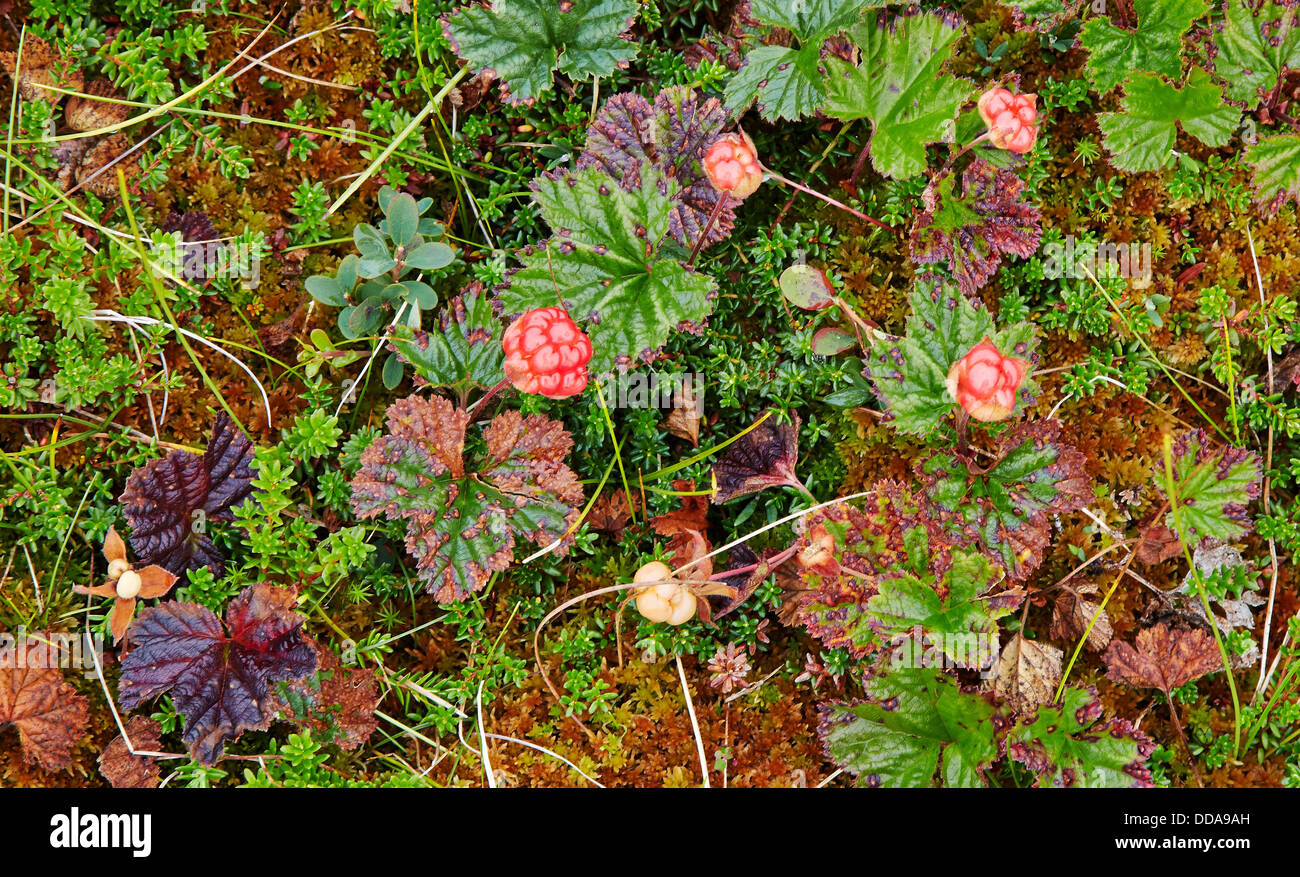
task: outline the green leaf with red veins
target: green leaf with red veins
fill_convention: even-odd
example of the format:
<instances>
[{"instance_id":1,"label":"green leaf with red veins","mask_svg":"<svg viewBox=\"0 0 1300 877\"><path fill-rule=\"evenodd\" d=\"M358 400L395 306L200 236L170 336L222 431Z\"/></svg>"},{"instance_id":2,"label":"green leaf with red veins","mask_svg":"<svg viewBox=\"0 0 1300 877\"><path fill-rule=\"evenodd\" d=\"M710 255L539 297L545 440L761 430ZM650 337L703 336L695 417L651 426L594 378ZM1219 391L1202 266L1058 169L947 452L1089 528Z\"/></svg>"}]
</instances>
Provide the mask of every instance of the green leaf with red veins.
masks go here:
<instances>
[{"instance_id":1,"label":"green leaf with red veins","mask_svg":"<svg viewBox=\"0 0 1300 877\"><path fill-rule=\"evenodd\" d=\"M1173 474L1179 505L1176 515L1172 510L1165 518L1166 523L1189 546L1197 546L1206 538L1233 540L1245 535L1252 526L1246 505L1260 495L1262 469L1260 457L1252 451L1228 446L1217 448L1203 430L1185 432L1175 441L1173 449ZM1163 468L1155 481L1163 493L1167 484Z\"/></svg>"},{"instance_id":2,"label":"green leaf with red veins","mask_svg":"<svg viewBox=\"0 0 1300 877\"><path fill-rule=\"evenodd\" d=\"M978 299L968 300L956 287L931 274L916 277L910 297L912 311L904 337L875 334L865 372L885 410L885 420L900 432L930 438L941 422L958 404L947 392L946 379L952 366L987 336L1002 353L1037 363L1036 342L1032 325L1021 324L996 331L991 317ZM1037 385L1028 377L1017 394L1017 412L1036 395Z\"/></svg>"},{"instance_id":3,"label":"green leaf with red veins","mask_svg":"<svg viewBox=\"0 0 1300 877\"><path fill-rule=\"evenodd\" d=\"M668 232L682 247L694 247L720 199L724 201L706 237L705 245L725 240L734 225L736 200L718 191L706 177L701 161L711 143L723 133L729 118L717 98L702 99L698 92L686 86L670 86L656 94L653 104L634 92L616 94L607 101L589 127L585 147L575 163L576 169L597 168L619 181L622 187L630 192L641 188L646 168L651 166L678 184L668 218Z\"/></svg>"},{"instance_id":4,"label":"green leaf with red veins","mask_svg":"<svg viewBox=\"0 0 1300 877\"><path fill-rule=\"evenodd\" d=\"M557 423L537 414L524 417L512 409L494 418L482 432L486 452L476 468L466 467L463 455L469 415L441 397L412 397L394 402L387 412L387 431L361 454L361 465L352 482L354 511L364 520L381 515L406 521L406 547L416 560L420 578L440 603L464 599L485 586L493 572L508 569L520 538L545 546L560 539L557 553L564 554L572 538L567 535L578 515L583 492L573 472L563 462L573 443L567 432Z\"/></svg>"},{"instance_id":5,"label":"green leaf with red veins","mask_svg":"<svg viewBox=\"0 0 1300 877\"><path fill-rule=\"evenodd\" d=\"M634 22L638 8L635 0L494 0L490 9L472 4L442 17L443 30L452 48L474 72L490 69L500 81L507 102L530 104L552 87L552 71L557 69L573 80L607 76L617 69L626 68L638 52L637 44L623 38Z\"/></svg>"},{"instance_id":6,"label":"green leaf with red veins","mask_svg":"<svg viewBox=\"0 0 1300 877\"><path fill-rule=\"evenodd\" d=\"M1183 35L1193 23L1206 12L1207 6L1203 0L1134 0L1133 9L1137 16L1137 27L1132 30L1118 28L1104 17L1095 17L1085 23L1079 35L1080 43L1090 51L1087 67L1100 94L1106 94L1133 71L1148 71L1176 79L1182 72L1180 55Z\"/></svg>"},{"instance_id":7,"label":"green leaf with red veins","mask_svg":"<svg viewBox=\"0 0 1300 877\"><path fill-rule=\"evenodd\" d=\"M1022 424L1000 436L993 456L998 462L981 475L970 472L966 458L955 451L941 451L920 462L917 468L936 517L955 544L976 546L1002 564L1012 580L1022 580L1041 563L1050 534L1051 516L1085 508L1093 499L1091 480L1086 473L1084 455L1059 440L1061 423L1053 419Z\"/></svg>"},{"instance_id":8,"label":"green leaf with red veins","mask_svg":"<svg viewBox=\"0 0 1300 877\"><path fill-rule=\"evenodd\" d=\"M1064 690L1061 707L1040 707L1036 714L1023 718L1008 731L1005 739L1007 756L1029 768L1035 776L1034 786L1098 788L1152 787L1147 760L1155 746L1147 736L1124 719L1101 721L1102 705L1094 688L1071 687Z\"/></svg>"},{"instance_id":9,"label":"green leaf with red veins","mask_svg":"<svg viewBox=\"0 0 1300 877\"><path fill-rule=\"evenodd\" d=\"M1300 201L1300 134L1287 133L1261 137L1256 143L1248 147L1243 156L1244 160L1251 168L1255 199L1265 215L1275 214L1287 200Z\"/></svg>"},{"instance_id":10,"label":"green leaf with red veins","mask_svg":"<svg viewBox=\"0 0 1300 877\"><path fill-rule=\"evenodd\" d=\"M828 97L824 113L840 120L870 119L874 127L869 146L873 167L882 175L899 179L915 176L927 168L926 144L954 138L958 110L975 88L970 81L950 75L944 69L964 31L964 22L957 16L932 14L907 14L895 17L883 12L870 15L849 34L861 52L861 63L856 67L832 56L825 60Z\"/></svg>"},{"instance_id":11,"label":"green leaf with red veins","mask_svg":"<svg viewBox=\"0 0 1300 877\"><path fill-rule=\"evenodd\" d=\"M1214 60L1214 74L1224 85L1228 99L1245 103L1248 111L1259 105L1264 95L1276 88L1285 71L1300 70L1300 9L1292 2L1248 0L1225 0L1223 27L1214 33L1214 43L1218 50Z\"/></svg>"},{"instance_id":12,"label":"green leaf with red veins","mask_svg":"<svg viewBox=\"0 0 1300 877\"><path fill-rule=\"evenodd\" d=\"M1002 570L982 555L954 549L951 566L942 578L921 577L905 572L886 573L877 579L877 592L866 604L866 619L882 639L894 643L909 639L942 654L956 666L981 670L989 668L999 653L998 619L1007 615L1019 603L1020 595L1005 599L990 597L990 592L1002 578Z\"/></svg>"},{"instance_id":13,"label":"green leaf with red veins","mask_svg":"<svg viewBox=\"0 0 1300 877\"><path fill-rule=\"evenodd\" d=\"M504 353L501 342L501 324L493 313L490 302L481 284L475 282L450 301L440 315L438 331L430 332L400 324L390 329L389 344L401 359L413 366L417 386L448 387L463 397L472 389L494 387L503 377Z\"/></svg>"},{"instance_id":14,"label":"green leaf with red veins","mask_svg":"<svg viewBox=\"0 0 1300 877\"><path fill-rule=\"evenodd\" d=\"M992 277L1001 264L1003 254L1027 258L1037 250L1042 231L1038 207L1018 200L1025 183L1013 171L997 168L982 159L975 159L962 175L963 194L959 197L953 192L955 178L946 175L935 194L936 207L919 214L910 235L911 255L916 264L946 262L961 291L971 296Z\"/></svg>"},{"instance_id":15,"label":"green leaf with red veins","mask_svg":"<svg viewBox=\"0 0 1300 877\"><path fill-rule=\"evenodd\" d=\"M698 330L711 310L717 288L714 279L680 264L685 252L667 235L678 186L656 170L644 167L641 188L626 192L613 178L593 168L562 177L544 176L534 181L534 197L556 236L521 254L522 267L509 274L507 285L496 292L503 313L510 317L538 308L562 305L593 343L593 354L588 366L591 375L600 376L637 358L652 360L674 330Z\"/></svg>"},{"instance_id":16,"label":"green leaf with red veins","mask_svg":"<svg viewBox=\"0 0 1300 877\"><path fill-rule=\"evenodd\" d=\"M904 788L931 787L982 787L986 784L982 774L998 757L994 708L980 695L964 692L955 681L934 668L898 668L867 681L864 686L869 699L853 703L832 702L822 705L819 731L828 757L855 776L857 786Z\"/></svg>"},{"instance_id":17,"label":"green leaf with red veins","mask_svg":"<svg viewBox=\"0 0 1300 877\"><path fill-rule=\"evenodd\" d=\"M1224 103L1221 90L1200 67L1193 67L1184 86L1171 85L1156 74L1136 73L1126 82L1119 112L1098 114L1098 124L1103 136L1103 143L1111 155L1110 163L1115 169L1132 172L1156 171L1172 165L1178 127L1207 146L1218 148L1226 145L1236 130L1242 111Z\"/></svg>"}]
</instances>

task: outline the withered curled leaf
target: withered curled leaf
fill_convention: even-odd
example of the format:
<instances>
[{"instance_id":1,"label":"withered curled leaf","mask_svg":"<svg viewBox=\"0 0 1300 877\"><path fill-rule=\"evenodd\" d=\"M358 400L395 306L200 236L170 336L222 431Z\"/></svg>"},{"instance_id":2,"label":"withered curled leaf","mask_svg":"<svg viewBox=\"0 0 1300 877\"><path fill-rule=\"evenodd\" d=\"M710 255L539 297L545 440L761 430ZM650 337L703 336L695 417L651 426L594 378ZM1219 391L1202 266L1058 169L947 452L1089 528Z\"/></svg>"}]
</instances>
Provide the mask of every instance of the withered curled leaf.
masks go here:
<instances>
[{"instance_id":1,"label":"withered curled leaf","mask_svg":"<svg viewBox=\"0 0 1300 877\"><path fill-rule=\"evenodd\" d=\"M99 759L100 772L114 788L156 788L159 783L160 771L157 761L150 756L132 753L125 738L118 736L105 749ZM160 737L161 726L157 721L149 717L137 715L129 718L126 725L126 733L135 752L160 751L161 744Z\"/></svg>"},{"instance_id":2,"label":"withered curled leaf","mask_svg":"<svg viewBox=\"0 0 1300 877\"><path fill-rule=\"evenodd\" d=\"M717 505L776 485L803 488L795 473L798 456L798 438L800 419L797 414L791 414L793 424L779 423L774 412L729 447L724 455L713 467L716 489L711 500Z\"/></svg>"},{"instance_id":3,"label":"withered curled leaf","mask_svg":"<svg viewBox=\"0 0 1300 877\"><path fill-rule=\"evenodd\" d=\"M1057 598L1054 604L1052 621L1049 635L1056 640L1075 642L1087 633L1086 648L1099 653L1107 647L1114 635L1108 613L1097 604L1085 599L1083 594L1096 592L1096 585L1081 586L1077 591L1067 586Z\"/></svg>"}]
</instances>

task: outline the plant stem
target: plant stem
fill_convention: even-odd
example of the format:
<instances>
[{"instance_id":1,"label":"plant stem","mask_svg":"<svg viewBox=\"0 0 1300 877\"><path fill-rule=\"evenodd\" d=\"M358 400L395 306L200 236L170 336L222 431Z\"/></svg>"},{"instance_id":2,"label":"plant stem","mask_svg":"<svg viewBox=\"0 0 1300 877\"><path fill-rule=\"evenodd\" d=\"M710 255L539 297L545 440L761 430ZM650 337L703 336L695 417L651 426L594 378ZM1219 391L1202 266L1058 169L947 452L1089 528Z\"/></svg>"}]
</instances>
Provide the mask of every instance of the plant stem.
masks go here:
<instances>
[{"instance_id":1,"label":"plant stem","mask_svg":"<svg viewBox=\"0 0 1300 877\"><path fill-rule=\"evenodd\" d=\"M1196 766L1195 759L1192 753L1176 710L1172 696L1166 690L1165 694L1168 704L1172 721L1187 756L1189 765L1199 788L1204 788L1203 782Z\"/></svg>"},{"instance_id":2,"label":"plant stem","mask_svg":"<svg viewBox=\"0 0 1300 877\"><path fill-rule=\"evenodd\" d=\"M695 243L686 264L688 267L692 266L707 237L729 196L720 191L706 223Z\"/></svg>"},{"instance_id":3,"label":"plant stem","mask_svg":"<svg viewBox=\"0 0 1300 877\"><path fill-rule=\"evenodd\" d=\"M817 198L858 218L894 234L900 234L899 230L880 221L837 200L794 181L768 168L764 168L765 172L773 179L799 191Z\"/></svg>"}]
</instances>

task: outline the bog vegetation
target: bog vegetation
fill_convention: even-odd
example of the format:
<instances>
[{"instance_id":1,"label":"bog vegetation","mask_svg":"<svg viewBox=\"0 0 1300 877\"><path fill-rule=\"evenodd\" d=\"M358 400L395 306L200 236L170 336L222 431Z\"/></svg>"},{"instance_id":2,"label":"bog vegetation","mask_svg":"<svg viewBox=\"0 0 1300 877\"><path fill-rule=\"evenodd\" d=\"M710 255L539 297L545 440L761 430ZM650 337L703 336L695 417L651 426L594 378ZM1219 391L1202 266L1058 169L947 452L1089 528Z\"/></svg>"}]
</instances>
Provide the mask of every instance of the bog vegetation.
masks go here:
<instances>
[{"instance_id":1,"label":"bog vegetation","mask_svg":"<svg viewBox=\"0 0 1300 877\"><path fill-rule=\"evenodd\" d=\"M0 63L8 73L0 252L0 784L16 786L1300 786L1300 502L1300 285L1300 13L1294 0L985 0L907 5L876 0L439 0L288 3L0 0Z\"/></svg>"}]
</instances>

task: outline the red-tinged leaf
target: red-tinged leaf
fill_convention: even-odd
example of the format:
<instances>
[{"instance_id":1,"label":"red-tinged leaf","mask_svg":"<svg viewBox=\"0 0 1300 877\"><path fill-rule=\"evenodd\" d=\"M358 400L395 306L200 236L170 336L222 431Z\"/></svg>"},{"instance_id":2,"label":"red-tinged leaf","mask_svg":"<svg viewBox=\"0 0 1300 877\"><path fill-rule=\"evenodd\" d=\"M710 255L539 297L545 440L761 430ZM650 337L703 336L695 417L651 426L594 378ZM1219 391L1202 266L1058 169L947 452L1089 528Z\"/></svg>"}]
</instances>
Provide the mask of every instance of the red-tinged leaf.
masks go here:
<instances>
[{"instance_id":1,"label":"red-tinged leaf","mask_svg":"<svg viewBox=\"0 0 1300 877\"><path fill-rule=\"evenodd\" d=\"M1203 430L1189 430L1178 437L1172 448L1173 474L1179 506L1165 517L1165 523L1190 546L1197 546L1206 538L1233 540L1250 531L1252 522L1246 506L1261 494L1262 460L1256 452L1231 446L1217 448ZM1166 480L1162 469L1156 482L1163 488Z\"/></svg>"},{"instance_id":2,"label":"red-tinged leaf","mask_svg":"<svg viewBox=\"0 0 1300 877\"><path fill-rule=\"evenodd\" d=\"M238 737L244 730L266 728L274 716L271 683L302 678L316 669L317 654L302 633L303 617L295 610L296 592L260 583L246 589L227 606L225 623L201 604L170 602L142 611L128 633L134 647L123 661L118 703L127 710L169 691L178 711L185 717L184 739L193 757L202 764L214 764L221 756L225 743Z\"/></svg>"},{"instance_id":3,"label":"red-tinged leaf","mask_svg":"<svg viewBox=\"0 0 1300 877\"><path fill-rule=\"evenodd\" d=\"M68 767L72 761L71 750L85 733L89 714L87 702L63 676L58 661L61 641L65 634L28 634L27 639L0 648L0 726L11 723L17 728L25 763L37 760L44 769L53 771Z\"/></svg>"},{"instance_id":4,"label":"red-tinged leaf","mask_svg":"<svg viewBox=\"0 0 1300 877\"><path fill-rule=\"evenodd\" d=\"M878 623L869 615L868 604L879 592L883 578L920 576L930 583L941 580L951 568L952 559L923 503L897 482L881 481L859 507L845 504L820 510L805 517L805 532L795 544L798 589L790 598L788 612L828 647L848 649L855 657L864 657L882 646Z\"/></svg>"},{"instance_id":5,"label":"red-tinged leaf","mask_svg":"<svg viewBox=\"0 0 1300 877\"><path fill-rule=\"evenodd\" d=\"M607 101L589 129L585 148L576 163L576 169L598 168L616 179L629 192L640 188L646 166L654 167L679 184L669 216L669 235L688 249L696 244L719 200L723 202L704 241L708 245L726 239L734 224L736 200L718 191L706 178L701 161L708 147L724 130L728 116L716 98L703 99L693 90L684 86L672 86L659 91L652 104L636 93L615 94Z\"/></svg>"},{"instance_id":6,"label":"red-tinged leaf","mask_svg":"<svg viewBox=\"0 0 1300 877\"><path fill-rule=\"evenodd\" d=\"M919 264L947 263L963 294L972 295L997 271L1004 255L1011 254L1026 258L1036 252L1041 236L1041 217L1037 207L1019 200L1025 184L1013 171L997 168L983 159L976 159L962 175L963 193L959 198L953 191L953 177L945 177L936 192L927 192L929 208L918 217L913 227L910 240L913 261Z\"/></svg>"},{"instance_id":7,"label":"red-tinged leaf","mask_svg":"<svg viewBox=\"0 0 1300 877\"><path fill-rule=\"evenodd\" d=\"M216 417L207 451L200 457L178 449L131 472L120 500L132 529L130 543L140 566L156 564L177 575L206 566L218 573L222 570L224 559L206 532L206 520L232 520L231 508L252 494L252 447L247 437L222 413Z\"/></svg>"},{"instance_id":8,"label":"red-tinged leaf","mask_svg":"<svg viewBox=\"0 0 1300 877\"><path fill-rule=\"evenodd\" d=\"M730 446L722 458L712 467L717 488L712 498L714 504L721 504L736 498L758 492L770 486L802 486L795 473L798 456L798 434L800 422L798 415L792 414L793 424L784 424L777 421L774 413Z\"/></svg>"},{"instance_id":9,"label":"red-tinged leaf","mask_svg":"<svg viewBox=\"0 0 1300 877\"><path fill-rule=\"evenodd\" d=\"M852 333L836 327L822 328L814 334L812 345L813 354L821 356L834 356L851 349L857 344L857 339Z\"/></svg>"},{"instance_id":10,"label":"red-tinged leaf","mask_svg":"<svg viewBox=\"0 0 1300 877\"><path fill-rule=\"evenodd\" d=\"M968 460L955 451L941 451L918 463L918 471L936 515L956 544L979 545L1001 563L1013 580L1021 581L1041 563L1050 536L1051 516L1084 508L1092 501L1091 482L1085 471L1085 456L1059 439L1061 424L1054 419L1021 424L1000 436L994 458L997 462L982 472L967 465Z\"/></svg>"},{"instance_id":11,"label":"red-tinged leaf","mask_svg":"<svg viewBox=\"0 0 1300 877\"><path fill-rule=\"evenodd\" d=\"M332 742L345 750L354 750L366 742L379 723L374 714L381 698L375 671L362 667L344 667L336 654L312 640L318 656L318 667L315 673L298 681L286 683L284 700L297 721L314 731L318 739L328 743Z\"/></svg>"},{"instance_id":12,"label":"red-tinged leaf","mask_svg":"<svg viewBox=\"0 0 1300 877\"><path fill-rule=\"evenodd\" d=\"M1107 676L1112 680L1137 688L1154 688L1168 695L1170 691L1211 672L1223 669L1222 657L1213 638L1208 632L1198 629L1171 629L1163 624L1139 631L1135 647L1119 640L1113 641L1103 656L1107 666Z\"/></svg>"},{"instance_id":13,"label":"red-tinged leaf","mask_svg":"<svg viewBox=\"0 0 1300 877\"><path fill-rule=\"evenodd\" d=\"M794 264L784 270L779 279L779 284L783 297L795 306L805 310L821 310L833 304L834 296L834 289L825 273L818 269L806 264Z\"/></svg>"},{"instance_id":14,"label":"red-tinged leaf","mask_svg":"<svg viewBox=\"0 0 1300 877\"><path fill-rule=\"evenodd\" d=\"M1095 788L1134 787L1144 788L1153 786L1148 760L1156 745L1152 740L1125 719L1103 719L1103 706L1094 688L1066 687L1059 706L1042 705L1036 712L1024 715L1005 732L1005 750L1009 758L1027 767L1034 775L1034 786Z\"/></svg>"},{"instance_id":15,"label":"red-tinged leaf","mask_svg":"<svg viewBox=\"0 0 1300 877\"><path fill-rule=\"evenodd\" d=\"M1141 529L1139 536L1140 540L1135 550L1136 559L1145 565L1155 565L1183 554L1183 545L1171 528L1155 523L1149 523Z\"/></svg>"},{"instance_id":16,"label":"red-tinged leaf","mask_svg":"<svg viewBox=\"0 0 1300 877\"><path fill-rule=\"evenodd\" d=\"M100 772L114 788L156 788L159 783L160 771L157 761L151 756L134 754L122 736L118 736L105 749L99 759ZM126 725L126 733L135 752L161 752L160 724L152 718L138 715L129 718Z\"/></svg>"},{"instance_id":17,"label":"red-tinged leaf","mask_svg":"<svg viewBox=\"0 0 1300 877\"><path fill-rule=\"evenodd\" d=\"M671 537L684 529L694 529L703 532L708 530L707 514L710 503L707 495L696 493L694 480L678 480L672 482L671 487L678 495L680 508L649 519L650 526L660 535Z\"/></svg>"},{"instance_id":18,"label":"red-tinged leaf","mask_svg":"<svg viewBox=\"0 0 1300 877\"><path fill-rule=\"evenodd\" d=\"M493 572L505 570L513 559L516 540L521 537L543 546L561 540L557 553L566 552L584 491L564 461L573 441L560 424L537 414L524 417L513 409L495 417L483 431L485 454L476 467L465 465L464 452L469 415L441 397L412 397L394 402L387 412L388 431L361 453L361 466L352 482L354 511L364 520L382 515L407 522L406 544L428 589L440 603L463 599L484 587Z\"/></svg>"}]
</instances>

